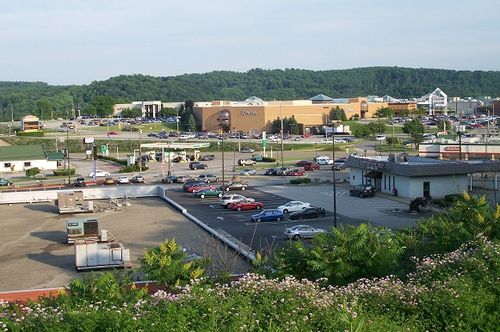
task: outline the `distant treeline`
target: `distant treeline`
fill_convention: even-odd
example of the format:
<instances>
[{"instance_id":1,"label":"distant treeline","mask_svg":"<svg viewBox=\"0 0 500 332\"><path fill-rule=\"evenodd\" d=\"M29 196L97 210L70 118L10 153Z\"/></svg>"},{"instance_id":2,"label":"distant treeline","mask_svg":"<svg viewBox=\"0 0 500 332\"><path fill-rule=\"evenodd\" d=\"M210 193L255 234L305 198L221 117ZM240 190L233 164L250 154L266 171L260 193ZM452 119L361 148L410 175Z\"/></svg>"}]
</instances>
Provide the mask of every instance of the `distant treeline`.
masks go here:
<instances>
[{"instance_id":1,"label":"distant treeline","mask_svg":"<svg viewBox=\"0 0 500 332\"><path fill-rule=\"evenodd\" d=\"M419 97L439 87L450 96L475 97L500 95L500 71L461 71L434 69L417 69L393 67L370 67L342 70L316 71L296 69L276 70L253 69L247 72L218 71L202 74L187 74L169 77L157 77L141 75L123 75L103 81L95 81L88 85L53 86L40 82L0 82L0 121L10 120L12 111L15 119L19 119L22 114L35 113L45 118L70 116L73 108L92 111L91 103L98 96L107 96L118 102L129 102L136 100L182 101L186 100L207 101L224 99L229 100L243 100L251 96L257 96L265 100L307 99L321 92L334 98L373 95L390 95L397 98Z\"/></svg>"}]
</instances>

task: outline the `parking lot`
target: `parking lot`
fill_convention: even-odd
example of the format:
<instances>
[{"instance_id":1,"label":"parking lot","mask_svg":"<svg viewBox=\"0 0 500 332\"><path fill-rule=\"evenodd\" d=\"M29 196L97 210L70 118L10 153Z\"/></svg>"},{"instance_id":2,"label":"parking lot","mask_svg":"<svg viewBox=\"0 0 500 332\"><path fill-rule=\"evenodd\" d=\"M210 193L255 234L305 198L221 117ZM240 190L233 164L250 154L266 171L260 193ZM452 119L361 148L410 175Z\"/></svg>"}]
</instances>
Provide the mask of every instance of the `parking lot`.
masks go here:
<instances>
[{"instance_id":1,"label":"parking lot","mask_svg":"<svg viewBox=\"0 0 500 332\"><path fill-rule=\"evenodd\" d=\"M173 238L190 252L203 256L211 257L214 263L213 267L214 271L226 269L234 273L246 272L249 268L248 263L240 259L230 250L214 239L192 222L176 211L160 198L142 198L129 200L132 205L115 211L98 213L60 216L55 206L49 203L0 205L1 224L0 231L3 237L0 247L0 291L65 286L70 280L81 275L75 271L74 248L66 243L65 221L69 219L98 218L102 229L106 229L112 233L118 242L122 242L130 251L133 266L138 267L137 259L142 256L144 248L152 247L159 244L167 238ZM106 201L96 201L96 204L105 205L112 204Z\"/></svg>"}]
</instances>

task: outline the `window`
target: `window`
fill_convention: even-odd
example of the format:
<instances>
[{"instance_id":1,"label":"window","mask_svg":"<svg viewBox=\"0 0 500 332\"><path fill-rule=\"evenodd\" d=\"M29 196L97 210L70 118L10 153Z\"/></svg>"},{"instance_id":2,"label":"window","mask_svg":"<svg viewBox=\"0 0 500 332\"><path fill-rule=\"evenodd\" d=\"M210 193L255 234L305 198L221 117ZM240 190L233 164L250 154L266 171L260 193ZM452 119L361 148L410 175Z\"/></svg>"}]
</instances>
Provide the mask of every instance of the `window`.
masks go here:
<instances>
[{"instance_id":1,"label":"window","mask_svg":"<svg viewBox=\"0 0 500 332\"><path fill-rule=\"evenodd\" d=\"M384 190L387 190L387 175L384 175Z\"/></svg>"},{"instance_id":2,"label":"window","mask_svg":"<svg viewBox=\"0 0 500 332\"><path fill-rule=\"evenodd\" d=\"M390 191L391 188L391 177L389 174L388 179L388 187Z\"/></svg>"},{"instance_id":3,"label":"window","mask_svg":"<svg viewBox=\"0 0 500 332\"><path fill-rule=\"evenodd\" d=\"M4 168L10 168L11 167L11 163L4 163Z\"/></svg>"},{"instance_id":4,"label":"window","mask_svg":"<svg viewBox=\"0 0 500 332\"><path fill-rule=\"evenodd\" d=\"M395 188L396 187L395 182L395 176L393 176L393 188Z\"/></svg>"},{"instance_id":5,"label":"window","mask_svg":"<svg viewBox=\"0 0 500 332\"><path fill-rule=\"evenodd\" d=\"M31 167L31 162L24 162L24 167Z\"/></svg>"}]
</instances>

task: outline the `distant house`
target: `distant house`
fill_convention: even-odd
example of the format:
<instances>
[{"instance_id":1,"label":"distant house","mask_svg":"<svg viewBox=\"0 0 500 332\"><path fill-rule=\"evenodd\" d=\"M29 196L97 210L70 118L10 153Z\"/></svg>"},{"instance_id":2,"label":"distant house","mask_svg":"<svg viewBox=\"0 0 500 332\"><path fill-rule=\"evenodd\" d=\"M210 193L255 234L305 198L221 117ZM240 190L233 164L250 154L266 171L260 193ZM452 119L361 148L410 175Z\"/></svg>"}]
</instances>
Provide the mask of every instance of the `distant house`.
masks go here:
<instances>
[{"instance_id":1,"label":"distant house","mask_svg":"<svg viewBox=\"0 0 500 332\"><path fill-rule=\"evenodd\" d=\"M28 169L36 167L42 170L55 170L64 158L63 154L58 152L49 152L45 151L42 145L20 145L18 146L12 146L0 147L0 173L22 172Z\"/></svg>"}]
</instances>

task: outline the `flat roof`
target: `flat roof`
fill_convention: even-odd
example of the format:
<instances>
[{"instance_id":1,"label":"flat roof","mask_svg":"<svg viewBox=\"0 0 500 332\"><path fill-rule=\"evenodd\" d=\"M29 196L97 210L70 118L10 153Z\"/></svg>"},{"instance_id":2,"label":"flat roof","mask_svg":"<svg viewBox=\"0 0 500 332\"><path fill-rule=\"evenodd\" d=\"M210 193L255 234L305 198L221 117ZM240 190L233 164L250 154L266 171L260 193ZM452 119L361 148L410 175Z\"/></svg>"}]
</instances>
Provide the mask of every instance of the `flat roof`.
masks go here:
<instances>
[{"instance_id":1,"label":"flat roof","mask_svg":"<svg viewBox=\"0 0 500 332\"><path fill-rule=\"evenodd\" d=\"M382 171L393 174L410 177L450 175L469 174L481 172L496 172L500 171L500 161L490 160L457 161L433 159L429 158L406 156L396 156L394 161L390 161L388 156L369 157L351 156L346 160L346 166L359 169Z\"/></svg>"}]
</instances>

